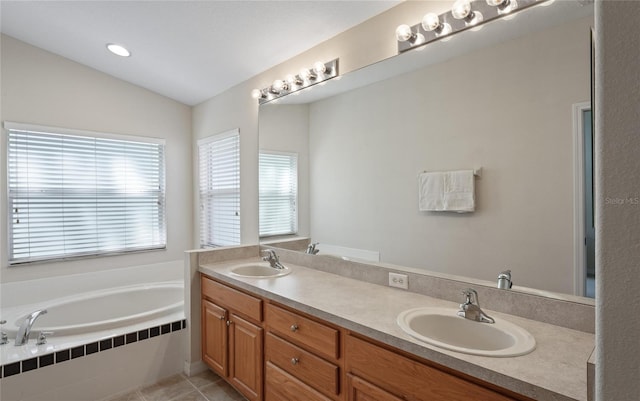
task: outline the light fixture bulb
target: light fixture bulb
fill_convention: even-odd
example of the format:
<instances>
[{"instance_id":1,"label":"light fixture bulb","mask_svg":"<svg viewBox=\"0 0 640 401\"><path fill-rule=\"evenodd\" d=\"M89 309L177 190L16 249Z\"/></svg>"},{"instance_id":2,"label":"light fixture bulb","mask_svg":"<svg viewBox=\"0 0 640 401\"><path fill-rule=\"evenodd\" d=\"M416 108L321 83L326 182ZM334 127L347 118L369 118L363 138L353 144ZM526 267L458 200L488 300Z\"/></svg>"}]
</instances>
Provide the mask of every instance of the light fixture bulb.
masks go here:
<instances>
[{"instance_id":1,"label":"light fixture bulb","mask_svg":"<svg viewBox=\"0 0 640 401\"><path fill-rule=\"evenodd\" d=\"M300 70L299 75L300 78L305 81L316 77L309 69L305 68L304 68Z\"/></svg>"},{"instance_id":2,"label":"light fixture bulb","mask_svg":"<svg viewBox=\"0 0 640 401\"><path fill-rule=\"evenodd\" d=\"M272 87L271 87L273 92L279 93L288 88L285 82L281 80L278 79L273 82Z\"/></svg>"},{"instance_id":3,"label":"light fixture bulb","mask_svg":"<svg viewBox=\"0 0 640 401\"><path fill-rule=\"evenodd\" d=\"M290 74L288 75L287 75L285 79L289 84L291 86L295 85L299 85L301 82L301 80L294 75Z\"/></svg>"},{"instance_id":4,"label":"light fixture bulb","mask_svg":"<svg viewBox=\"0 0 640 401\"><path fill-rule=\"evenodd\" d=\"M471 12L471 4L469 0L458 0L453 4L451 12L454 18L459 20L467 18Z\"/></svg>"},{"instance_id":5,"label":"light fixture bulb","mask_svg":"<svg viewBox=\"0 0 640 401\"><path fill-rule=\"evenodd\" d=\"M518 4L516 0L505 0L502 4L498 6L498 13L502 15L510 13L518 7Z\"/></svg>"},{"instance_id":6,"label":"light fixture bulb","mask_svg":"<svg viewBox=\"0 0 640 401\"><path fill-rule=\"evenodd\" d=\"M114 54L115 54L122 57L127 57L131 56L131 54L126 48L121 45L110 43L106 45L107 49Z\"/></svg>"},{"instance_id":7,"label":"light fixture bulb","mask_svg":"<svg viewBox=\"0 0 640 401\"><path fill-rule=\"evenodd\" d=\"M410 26L409 26L405 24L398 26L395 33L397 41L402 42L404 42L410 39L413 35L413 33Z\"/></svg>"},{"instance_id":8,"label":"light fixture bulb","mask_svg":"<svg viewBox=\"0 0 640 401\"><path fill-rule=\"evenodd\" d=\"M317 75L323 74L327 71L326 67L324 63L317 61L319 62L314 63L313 69L315 73L319 74Z\"/></svg>"},{"instance_id":9,"label":"light fixture bulb","mask_svg":"<svg viewBox=\"0 0 640 401\"><path fill-rule=\"evenodd\" d=\"M261 98L263 94L261 90L259 89L253 89L251 92L251 97L254 99L259 99Z\"/></svg>"},{"instance_id":10,"label":"light fixture bulb","mask_svg":"<svg viewBox=\"0 0 640 401\"><path fill-rule=\"evenodd\" d=\"M440 20L438 15L434 13L428 13L423 17L422 22L422 26L425 31L433 31L437 29L437 28L441 26Z\"/></svg>"},{"instance_id":11,"label":"light fixture bulb","mask_svg":"<svg viewBox=\"0 0 640 401\"><path fill-rule=\"evenodd\" d=\"M498 6L505 2L505 0L486 0L486 3L491 6Z\"/></svg>"}]
</instances>

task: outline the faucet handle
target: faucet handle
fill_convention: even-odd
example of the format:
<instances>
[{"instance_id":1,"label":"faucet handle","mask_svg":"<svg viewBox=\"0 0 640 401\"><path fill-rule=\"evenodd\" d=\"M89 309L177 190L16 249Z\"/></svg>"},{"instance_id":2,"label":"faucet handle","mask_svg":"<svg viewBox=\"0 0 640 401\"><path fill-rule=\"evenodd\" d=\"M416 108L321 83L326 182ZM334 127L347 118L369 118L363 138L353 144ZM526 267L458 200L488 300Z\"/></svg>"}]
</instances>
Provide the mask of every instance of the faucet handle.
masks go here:
<instances>
[{"instance_id":1,"label":"faucet handle","mask_svg":"<svg viewBox=\"0 0 640 401\"><path fill-rule=\"evenodd\" d=\"M42 345L47 343L47 336L53 335L55 333L51 331L41 331L37 339L36 345Z\"/></svg>"},{"instance_id":2,"label":"faucet handle","mask_svg":"<svg viewBox=\"0 0 640 401\"><path fill-rule=\"evenodd\" d=\"M0 345L3 345L8 343L8 335L4 331L0 331ZM4 325L6 322L6 320L0 320L0 325Z\"/></svg>"}]
</instances>

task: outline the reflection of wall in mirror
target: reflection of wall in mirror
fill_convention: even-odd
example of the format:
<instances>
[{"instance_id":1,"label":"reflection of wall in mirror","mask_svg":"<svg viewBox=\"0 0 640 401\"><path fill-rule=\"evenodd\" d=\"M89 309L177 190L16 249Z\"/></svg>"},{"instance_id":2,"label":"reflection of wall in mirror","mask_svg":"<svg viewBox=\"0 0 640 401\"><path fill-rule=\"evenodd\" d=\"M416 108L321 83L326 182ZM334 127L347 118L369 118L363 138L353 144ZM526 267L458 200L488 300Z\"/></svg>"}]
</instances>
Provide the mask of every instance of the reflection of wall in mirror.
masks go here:
<instances>
[{"instance_id":1,"label":"reflection of wall in mirror","mask_svg":"<svg viewBox=\"0 0 640 401\"><path fill-rule=\"evenodd\" d=\"M589 100L589 31L593 20L589 18L467 54L452 60L314 103L309 106L310 232L314 241L380 252L381 261L495 281L497 273L507 267L513 270L516 284L565 293L573 293L573 237L572 104ZM467 215L419 212L417 206L417 173L424 170L447 170L468 169L483 166L483 177L476 182L477 212Z\"/></svg>"}]
</instances>

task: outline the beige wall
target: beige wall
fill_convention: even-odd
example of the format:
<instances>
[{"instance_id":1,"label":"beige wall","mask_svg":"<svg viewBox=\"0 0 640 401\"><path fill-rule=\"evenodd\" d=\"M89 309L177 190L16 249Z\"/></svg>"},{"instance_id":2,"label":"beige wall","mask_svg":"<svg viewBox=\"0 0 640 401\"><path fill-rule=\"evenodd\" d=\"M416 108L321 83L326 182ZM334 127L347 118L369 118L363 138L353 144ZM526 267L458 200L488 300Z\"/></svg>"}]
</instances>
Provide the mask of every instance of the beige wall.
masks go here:
<instances>
[{"instance_id":1,"label":"beige wall","mask_svg":"<svg viewBox=\"0 0 640 401\"><path fill-rule=\"evenodd\" d=\"M640 341L640 314L636 313L634 300L640 283L640 139L638 120L640 107L640 52L640 31L636 19L640 12L640 1L597 1L596 6L596 165L596 309L596 400L601 401L637 400L640 393Z\"/></svg>"},{"instance_id":2,"label":"beige wall","mask_svg":"<svg viewBox=\"0 0 640 401\"><path fill-rule=\"evenodd\" d=\"M258 242L258 198L257 194L258 182L258 103L249 95L252 89L266 87L275 79L296 71L303 67L308 67L318 60L324 61L340 58L340 75L396 55L397 49L393 34L397 25L404 23L414 23L417 17L430 11L442 12L451 6L452 1L407 1L309 50L230 89L224 93L194 107L193 112L193 125L194 147L197 140L233 128L239 128L241 140L241 227L243 244L254 244ZM197 228L198 212L197 196L193 198L195 209L193 235L195 247L199 242L199 234ZM197 182L197 160L194 160L194 182Z\"/></svg>"},{"instance_id":3,"label":"beige wall","mask_svg":"<svg viewBox=\"0 0 640 401\"><path fill-rule=\"evenodd\" d=\"M380 252L381 261L493 281L499 271L510 268L517 285L565 293L574 293L574 140L572 105L590 100L589 58L590 46L589 36L594 18L587 18L471 53L433 66L313 103L310 108L311 237L321 243ZM477 210L471 214L418 212L417 174L423 170L434 171L471 169L482 166L482 178L476 180Z\"/></svg>"},{"instance_id":4,"label":"beige wall","mask_svg":"<svg viewBox=\"0 0 640 401\"><path fill-rule=\"evenodd\" d=\"M0 258L2 265L0 272L2 282L85 272L170 261L182 261L184 250L191 248L192 195L191 172L191 109L187 106L84 66L3 35L1 40L1 111L0 120L49 126L130 135L162 138L166 139L167 235L167 250L55 263L41 263L8 268L7 263L6 218L7 214L4 195L2 208L0 212L1 232ZM0 173L2 188L6 188L6 138L3 133L0 152Z\"/></svg>"}]
</instances>

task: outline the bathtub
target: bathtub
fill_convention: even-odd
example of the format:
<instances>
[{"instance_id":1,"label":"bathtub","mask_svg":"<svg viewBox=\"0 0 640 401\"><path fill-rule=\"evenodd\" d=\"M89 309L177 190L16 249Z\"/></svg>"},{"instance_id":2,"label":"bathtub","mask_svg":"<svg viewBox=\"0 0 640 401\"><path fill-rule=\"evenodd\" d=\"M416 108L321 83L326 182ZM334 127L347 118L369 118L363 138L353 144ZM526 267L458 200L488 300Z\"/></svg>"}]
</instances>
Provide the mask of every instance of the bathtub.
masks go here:
<instances>
[{"instance_id":1,"label":"bathtub","mask_svg":"<svg viewBox=\"0 0 640 401\"><path fill-rule=\"evenodd\" d=\"M144 322L182 312L184 307L184 287L182 281L142 284L91 292L29 305L3 309L1 317L7 321L3 329L13 340L25 315L40 309L46 309L48 313L38 317L32 327L32 333L43 331L53 332L55 336L59 337L111 330Z\"/></svg>"},{"instance_id":2,"label":"bathtub","mask_svg":"<svg viewBox=\"0 0 640 401\"><path fill-rule=\"evenodd\" d=\"M183 370L186 335L185 330L183 267L181 261L169 263L63 277L2 284L2 305L0 317L8 322L1 329L9 335L9 343L0 346L0 400L98 400L148 384ZM14 345L17 330L26 315L40 309L46 309L47 313L39 316L33 325L28 343L22 346ZM36 344L39 332L53 332L41 346ZM71 294L73 287L85 290Z\"/></svg>"}]
</instances>

